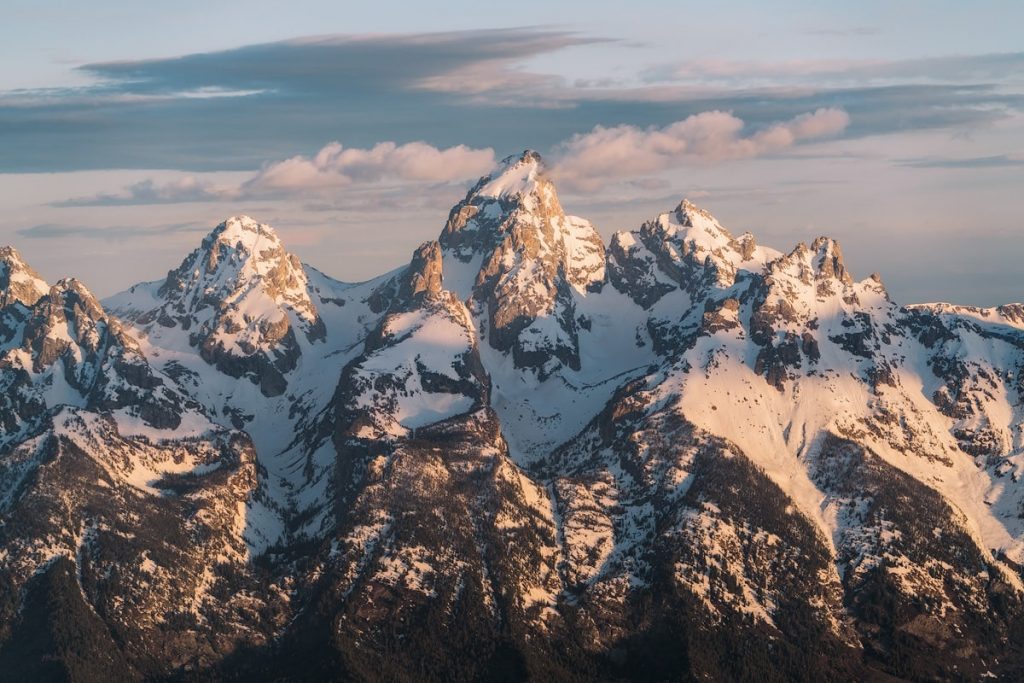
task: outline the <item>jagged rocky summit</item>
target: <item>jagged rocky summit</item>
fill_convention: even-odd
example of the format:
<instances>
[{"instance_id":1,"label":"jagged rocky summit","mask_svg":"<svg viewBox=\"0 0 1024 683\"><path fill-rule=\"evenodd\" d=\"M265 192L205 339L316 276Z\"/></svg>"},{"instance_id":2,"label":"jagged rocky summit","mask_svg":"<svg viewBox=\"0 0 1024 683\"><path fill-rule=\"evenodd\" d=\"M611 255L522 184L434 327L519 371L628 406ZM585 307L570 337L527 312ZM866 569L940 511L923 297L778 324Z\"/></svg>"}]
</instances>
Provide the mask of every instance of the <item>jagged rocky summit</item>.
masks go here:
<instances>
[{"instance_id":1,"label":"jagged rocky summit","mask_svg":"<svg viewBox=\"0 0 1024 683\"><path fill-rule=\"evenodd\" d=\"M99 302L75 279L48 285L9 247L0 250L0 669L17 680L845 680L1019 680L1024 670L1024 310L1018 303L988 310L944 304L902 306L891 299L877 274L858 282L847 270L838 243L823 237L781 253L734 234L689 201L605 242L590 222L565 214L539 155L529 151L505 160L454 207L437 238L414 249L408 266L359 285L336 281L290 255L272 228L242 215L223 222L167 276Z\"/></svg>"}]
</instances>

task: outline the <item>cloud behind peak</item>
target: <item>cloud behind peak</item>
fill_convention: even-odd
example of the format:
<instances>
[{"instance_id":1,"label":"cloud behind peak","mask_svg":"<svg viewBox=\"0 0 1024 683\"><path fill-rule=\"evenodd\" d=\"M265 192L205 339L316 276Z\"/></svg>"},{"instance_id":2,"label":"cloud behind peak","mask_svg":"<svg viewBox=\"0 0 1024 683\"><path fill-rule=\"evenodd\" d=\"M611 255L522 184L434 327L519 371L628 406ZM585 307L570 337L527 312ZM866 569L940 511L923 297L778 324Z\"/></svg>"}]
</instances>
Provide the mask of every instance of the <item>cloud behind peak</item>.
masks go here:
<instances>
[{"instance_id":1,"label":"cloud behind peak","mask_svg":"<svg viewBox=\"0 0 1024 683\"><path fill-rule=\"evenodd\" d=\"M844 110L835 108L820 108L815 111L798 115L789 120L772 124L758 131L744 135L745 122L731 113L720 111L710 111L693 115L664 127L651 127L644 129L634 126L596 127L588 133L575 135L557 148L553 174L570 188L581 191L592 190L617 180L665 170L690 161L710 162L754 157L782 151L800 142L839 134L850 124L850 117Z\"/></svg>"}]
</instances>

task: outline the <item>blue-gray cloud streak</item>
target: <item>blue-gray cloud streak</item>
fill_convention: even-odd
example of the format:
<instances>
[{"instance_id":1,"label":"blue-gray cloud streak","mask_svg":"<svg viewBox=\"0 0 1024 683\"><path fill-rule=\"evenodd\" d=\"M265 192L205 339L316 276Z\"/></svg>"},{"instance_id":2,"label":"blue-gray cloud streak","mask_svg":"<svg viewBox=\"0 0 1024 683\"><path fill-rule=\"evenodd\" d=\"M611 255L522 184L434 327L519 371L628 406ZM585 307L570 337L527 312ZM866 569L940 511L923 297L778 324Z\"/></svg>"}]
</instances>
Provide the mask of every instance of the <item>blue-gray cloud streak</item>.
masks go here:
<instances>
[{"instance_id":1,"label":"blue-gray cloud streak","mask_svg":"<svg viewBox=\"0 0 1024 683\"><path fill-rule=\"evenodd\" d=\"M141 237L149 237L182 232L205 232L209 230L209 226L202 224L191 222L189 223L176 223L145 227L133 226L99 226L69 225L50 223L40 224L16 230L15 234L26 239L57 239L71 237L77 237L102 240L120 240Z\"/></svg>"},{"instance_id":2,"label":"blue-gray cloud streak","mask_svg":"<svg viewBox=\"0 0 1024 683\"><path fill-rule=\"evenodd\" d=\"M913 159L904 161L901 165L918 168L959 169L972 170L990 168L1000 168L1024 166L1024 154L1014 156L1007 154L979 157L952 159Z\"/></svg>"},{"instance_id":3,"label":"blue-gray cloud streak","mask_svg":"<svg viewBox=\"0 0 1024 683\"><path fill-rule=\"evenodd\" d=\"M327 140L340 139L350 146L368 147L383 139L402 143L421 140L442 148L461 144L506 153L529 147L548 149L573 135L601 125L663 126L707 110L730 111L754 130L826 106L847 110L853 120L845 136L949 127L967 129L988 124L1024 107L1024 95L1000 87L1001 80L1021 71L1021 54L956 57L877 64L852 68L843 86L817 87L802 82L757 88L742 86L693 87L679 84L577 87L556 77L518 68L524 60L605 40L552 29L524 28L397 36L308 38L172 58L85 65L80 69L98 79L94 86L0 94L0 173L125 168L201 171L254 169L265 160L315 152ZM876 72L903 83L873 84ZM920 82L940 71L947 76L940 82Z\"/></svg>"}]
</instances>

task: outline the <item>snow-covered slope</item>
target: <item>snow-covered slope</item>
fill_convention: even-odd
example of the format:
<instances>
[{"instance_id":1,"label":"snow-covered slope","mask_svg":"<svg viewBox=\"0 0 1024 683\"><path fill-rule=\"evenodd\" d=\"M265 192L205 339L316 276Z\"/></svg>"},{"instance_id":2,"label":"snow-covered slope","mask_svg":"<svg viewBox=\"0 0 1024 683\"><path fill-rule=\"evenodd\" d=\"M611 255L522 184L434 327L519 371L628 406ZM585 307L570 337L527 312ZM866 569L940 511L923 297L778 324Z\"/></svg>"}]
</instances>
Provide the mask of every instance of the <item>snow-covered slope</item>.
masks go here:
<instances>
[{"instance_id":1,"label":"snow-covered slope","mask_svg":"<svg viewBox=\"0 0 1024 683\"><path fill-rule=\"evenodd\" d=\"M104 304L132 326L146 355L169 375L221 425L246 430L255 441L259 463L266 474L269 506L264 535L275 542L320 532L331 519L330 480L336 455L323 421L343 366L361 349L362 341L379 321L375 293L395 279L393 273L357 286L339 282L312 268L305 268L296 256L287 252L272 227L243 216L232 218L214 228L198 248L162 281L142 284L107 299Z\"/></svg>"}]
</instances>

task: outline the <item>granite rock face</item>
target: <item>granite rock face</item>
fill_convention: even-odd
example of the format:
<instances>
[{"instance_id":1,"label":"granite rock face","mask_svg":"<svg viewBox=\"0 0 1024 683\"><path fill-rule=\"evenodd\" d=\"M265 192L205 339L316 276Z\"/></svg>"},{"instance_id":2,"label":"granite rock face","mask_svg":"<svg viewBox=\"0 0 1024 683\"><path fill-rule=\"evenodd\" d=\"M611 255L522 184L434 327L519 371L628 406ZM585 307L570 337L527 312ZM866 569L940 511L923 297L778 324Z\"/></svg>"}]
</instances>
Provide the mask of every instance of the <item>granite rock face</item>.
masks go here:
<instances>
[{"instance_id":1,"label":"granite rock face","mask_svg":"<svg viewBox=\"0 0 1024 683\"><path fill-rule=\"evenodd\" d=\"M13 247L3 246L0 250L0 293L0 306L5 307L18 301L27 307L32 305L46 294L49 288L43 279L25 263L20 255Z\"/></svg>"},{"instance_id":2,"label":"granite rock face","mask_svg":"<svg viewBox=\"0 0 1024 683\"><path fill-rule=\"evenodd\" d=\"M517 367L533 370L545 378L561 365L578 370L580 366L578 330L572 292L600 286L604 279L604 244L595 229L583 220L565 215L551 182L544 175L540 155L529 151L517 157L508 157L496 173L480 180L453 210L439 240L447 259L468 266L471 280L456 285L458 293L472 299L472 306L487 318L487 342L498 351L511 353Z\"/></svg>"}]
</instances>

